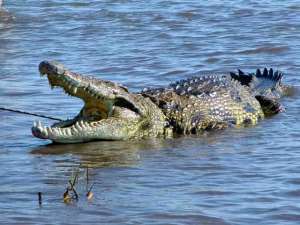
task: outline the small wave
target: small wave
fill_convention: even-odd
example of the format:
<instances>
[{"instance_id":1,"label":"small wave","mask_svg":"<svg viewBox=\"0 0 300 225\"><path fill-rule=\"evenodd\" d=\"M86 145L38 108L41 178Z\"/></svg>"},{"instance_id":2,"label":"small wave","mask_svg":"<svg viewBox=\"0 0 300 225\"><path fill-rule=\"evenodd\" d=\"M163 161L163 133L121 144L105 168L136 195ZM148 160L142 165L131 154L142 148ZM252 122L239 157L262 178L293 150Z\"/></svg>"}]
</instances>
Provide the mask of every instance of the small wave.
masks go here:
<instances>
[{"instance_id":1,"label":"small wave","mask_svg":"<svg viewBox=\"0 0 300 225\"><path fill-rule=\"evenodd\" d=\"M241 9L234 11L234 12L233 14L238 17L245 17L252 16L254 15L254 11L251 9Z\"/></svg>"},{"instance_id":2,"label":"small wave","mask_svg":"<svg viewBox=\"0 0 300 225\"><path fill-rule=\"evenodd\" d=\"M210 196L222 196L226 195L227 196L231 194L234 194L234 192L225 191L213 190L203 190L201 191L196 191L191 194L195 195Z\"/></svg>"},{"instance_id":3,"label":"small wave","mask_svg":"<svg viewBox=\"0 0 300 225\"><path fill-rule=\"evenodd\" d=\"M300 189L295 190L289 191L285 194L288 196L291 197L299 197L300 195Z\"/></svg>"},{"instance_id":4,"label":"small wave","mask_svg":"<svg viewBox=\"0 0 300 225\"><path fill-rule=\"evenodd\" d=\"M179 75L184 74L188 71L182 70L178 69L180 70L174 70L164 73L163 76L169 76L181 74Z\"/></svg>"},{"instance_id":5,"label":"small wave","mask_svg":"<svg viewBox=\"0 0 300 225\"><path fill-rule=\"evenodd\" d=\"M236 52L238 54L247 54L245 55L252 54L258 54L263 53L272 54L276 54L284 52L289 50L289 47L287 46L280 46L276 47L266 46L262 46L264 47L260 47L253 49L249 49Z\"/></svg>"},{"instance_id":6,"label":"small wave","mask_svg":"<svg viewBox=\"0 0 300 225\"><path fill-rule=\"evenodd\" d=\"M220 61L220 59L215 57L210 57L208 58L204 61L210 64L216 63L216 62Z\"/></svg>"},{"instance_id":7,"label":"small wave","mask_svg":"<svg viewBox=\"0 0 300 225\"><path fill-rule=\"evenodd\" d=\"M298 221L300 220L300 216L299 214L285 213L280 213L282 214L278 214L273 216L272 215L273 219L284 221Z\"/></svg>"}]
</instances>

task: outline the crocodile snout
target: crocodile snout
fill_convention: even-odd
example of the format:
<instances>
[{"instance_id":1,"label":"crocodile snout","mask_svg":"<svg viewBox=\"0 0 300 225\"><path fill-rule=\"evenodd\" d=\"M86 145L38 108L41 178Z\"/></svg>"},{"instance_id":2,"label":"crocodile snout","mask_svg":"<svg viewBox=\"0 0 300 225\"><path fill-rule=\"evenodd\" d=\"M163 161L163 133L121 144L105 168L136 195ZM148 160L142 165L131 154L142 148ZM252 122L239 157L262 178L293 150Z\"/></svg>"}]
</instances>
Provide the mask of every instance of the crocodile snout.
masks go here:
<instances>
[{"instance_id":1,"label":"crocodile snout","mask_svg":"<svg viewBox=\"0 0 300 225\"><path fill-rule=\"evenodd\" d=\"M63 65L57 62L53 61L42 61L39 65L39 70L42 75L47 74L54 74L63 75L65 71L65 69Z\"/></svg>"}]
</instances>

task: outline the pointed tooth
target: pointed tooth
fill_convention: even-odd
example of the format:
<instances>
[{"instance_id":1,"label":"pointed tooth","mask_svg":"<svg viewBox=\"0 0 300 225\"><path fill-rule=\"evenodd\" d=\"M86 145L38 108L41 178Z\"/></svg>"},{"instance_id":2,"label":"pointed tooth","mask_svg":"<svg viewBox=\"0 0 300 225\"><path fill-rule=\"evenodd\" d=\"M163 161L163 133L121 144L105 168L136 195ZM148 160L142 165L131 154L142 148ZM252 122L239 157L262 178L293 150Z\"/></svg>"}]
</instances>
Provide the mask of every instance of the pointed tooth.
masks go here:
<instances>
[{"instance_id":1,"label":"pointed tooth","mask_svg":"<svg viewBox=\"0 0 300 225\"><path fill-rule=\"evenodd\" d=\"M57 128L57 133L58 135L62 135L61 129L59 128Z\"/></svg>"},{"instance_id":2,"label":"pointed tooth","mask_svg":"<svg viewBox=\"0 0 300 225\"><path fill-rule=\"evenodd\" d=\"M37 122L35 120L33 123L33 127L37 127Z\"/></svg>"},{"instance_id":3,"label":"pointed tooth","mask_svg":"<svg viewBox=\"0 0 300 225\"><path fill-rule=\"evenodd\" d=\"M91 127L91 125L87 122L85 122L85 127L86 129L90 129Z\"/></svg>"},{"instance_id":4,"label":"pointed tooth","mask_svg":"<svg viewBox=\"0 0 300 225\"><path fill-rule=\"evenodd\" d=\"M56 131L55 128L52 128L51 133L52 135L56 135Z\"/></svg>"},{"instance_id":5,"label":"pointed tooth","mask_svg":"<svg viewBox=\"0 0 300 225\"><path fill-rule=\"evenodd\" d=\"M72 133L77 133L78 131L73 125L71 128Z\"/></svg>"},{"instance_id":6,"label":"pointed tooth","mask_svg":"<svg viewBox=\"0 0 300 225\"><path fill-rule=\"evenodd\" d=\"M63 137L65 134L64 129L62 129L64 128L60 129L60 133Z\"/></svg>"},{"instance_id":7,"label":"pointed tooth","mask_svg":"<svg viewBox=\"0 0 300 225\"><path fill-rule=\"evenodd\" d=\"M67 136L67 130L66 132L67 128L63 128L62 130L62 134L65 136Z\"/></svg>"},{"instance_id":8,"label":"pointed tooth","mask_svg":"<svg viewBox=\"0 0 300 225\"><path fill-rule=\"evenodd\" d=\"M47 127L46 129L48 133L48 134L52 133L52 131L51 127Z\"/></svg>"},{"instance_id":9,"label":"pointed tooth","mask_svg":"<svg viewBox=\"0 0 300 225\"><path fill-rule=\"evenodd\" d=\"M37 122L37 126L40 130L42 126L41 121L39 121Z\"/></svg>"},{"instance_id":10,"label":"pointed tooth","mask_svg":"<svg viewBox=\"0 0 300 225\"><path fill-rule=\"evenodd\" d=\"M80 122L76 122L75 127L76 129L80 130L81 128L80 124L78 123Z\"/></svg>"},{"instance_id":11,"label":"pointed tooth","mask_svg":"<svg viewBox=\"0 0 300 225\"><path fill-rule=\"evenodd\" d=\"M58 131L57 128L53 128L52 131L53 136L54 135L58 135Z\"/></svg>"},{"instance_id":12,"label":"pointed tooth","mask_svg":"<svg viewBox=\"0 0 300 225\"><path fill-rule=\"evenodd\" d=\"M42 130L42 133L46 136L48 136L48 132L46 127L45 126Z\"/></svg>"},{"instance_id":13,"label":"pointed tooth","mask_svg":"<svg viewBox=\"0 0 300 225\"><path fill-rule=\"evenodd\" d=\"M52 127L49 133L49 135L52 134L50 135L55 135L54 127L53 129Z\"/></svg>"},{"instance_id":14,"label":"pointed tooth","mask_svg":"<svg viewBox=\"0 0 300 225\"><path fill-rule=\"evenodd\" d=\"M85 129L87 128L87 125L82 121L80 121L80 126Z\"/></svg>"},{"instance_id":15,"label":"pointed tooth","mask_svg":"<svg viewBox=\"0 0 300 225\"><path fill-rule=\"evenodd\" d=\"M70 128L66 128L65 131L66 129L66 134L69 136L73 135L72 134Z\"/></svg>"},{"instance_id":16,"label":"pointed tooth","mask_svg":"<svg viewBox=\"0 0 300 225\"><path fill-rule=\"evenodd\" d=\"M74 94L76 94L78 89L76 88L78 87L74 87L73 90Z\"/></svg>"}]
</instances>

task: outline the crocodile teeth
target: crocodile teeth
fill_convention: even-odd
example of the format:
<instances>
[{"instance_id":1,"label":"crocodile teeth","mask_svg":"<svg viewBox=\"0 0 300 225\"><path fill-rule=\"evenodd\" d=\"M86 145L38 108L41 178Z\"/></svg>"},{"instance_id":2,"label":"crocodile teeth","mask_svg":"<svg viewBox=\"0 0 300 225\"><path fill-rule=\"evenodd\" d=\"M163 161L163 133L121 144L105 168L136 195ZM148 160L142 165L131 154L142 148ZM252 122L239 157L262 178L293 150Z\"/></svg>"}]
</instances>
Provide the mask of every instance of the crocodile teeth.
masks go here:
<instances>
[{"instance_id":1,"label":"crocodile teeth","mask_svg":"<svg viewBox=\"0 0 300 225\"><path fill-rule=\"evenodd\" d=\"M84 129L88 129L89 128L89 124L85 122L81 121L80 122L80 126Z\"/></svg>"},{"instance_id":2,"label":"crocodile teeth","mask_svg":"<svg viewBox=\"0 0 300 225\"><path fill-rule=\"evenodd\" d=\"M72 135L70 128L66 128L65 130L67 135L70 136Z\"/></svg>"},{"instance_id":3,"label":"crocodile teeth","mask_svg":"<svg viewBox=\"0 0 300 225\"><path fill-rule=\"evenodd\" d=\"M57 128L57 131L58 135L62 135L62 130L59 128Z\"/></svg>"},{"instance_id":4,"label":"crocodile teeth","mask_svg":"<svg viewBox=\"0 0 300 225\"><path fill-rule=\"evenodd\" d=\"M48 134L52 133L52 129L49 127L46 128Z\"/></svg>"},{"instance_id":5,"label":"crocodile teeth","mask_svg":"<svg viewBox=\"0 0 300 225\"><path fill-rule=\"evenodd\" d=\"M42 128L41 132L46 136L48 136L48 132L45 126L44 128Z\"/></svg>"},{"instance_id":6,"label":"crocodile teeth","mask_svg":"<svg viewBox=\"0 0 300 225\"><path fill-rule=\"evenodd\" d=\"M58 131L57 128L53 128L55 129L52 129L52 134L54 135L58 135Z\"/></svg>"},{"instance_id":7,"label":"crocodile teeth","mask_svg":"<svg viewBox=\"0 0 300 225\"><path fill-rule=\"evenodd\" d=\"M77 87L74 87L73 89L73 93L76 94L77 92Z\"/></svg>"},{"instance_id":8,"label":"crocodile teeth","mask_svg":"<svg viewBox=\"0 0 300 225\"><path fill-rule=\"evenodd\" d=\"M79 126L84 127L84 122L82 120L78 122Z\"/></svg>"},{"instance_id":9,"label":"crocodile teeth","mask_svg":"<svg viewBox=\"0 0 300 225\"><path fill-rule=\"evenodd\" d=\"M79 131L73 126L72 128L71 126L71 132L76 133Z\"/></svg>"},{"instance_id":10,"label":"crocodile teeth","mask_svg":"<svg viewBox=\"0 0 300 225\"><path fill-rule=\"evenodd\" d=\"M76 121L75 128L79 130L82 129L78 121L77 123Z\"/></svg>"},{"instance_id":11,"label":"crocodile teeth","mask_svg":"<svg viewBox=\"0 0 300 225\"><path fill-rule=\"evenodd\" d=\"M62 136L63 134L65 137L66 134L66 130L65 129L61 129Z\"/></svg>"}]
</instances>

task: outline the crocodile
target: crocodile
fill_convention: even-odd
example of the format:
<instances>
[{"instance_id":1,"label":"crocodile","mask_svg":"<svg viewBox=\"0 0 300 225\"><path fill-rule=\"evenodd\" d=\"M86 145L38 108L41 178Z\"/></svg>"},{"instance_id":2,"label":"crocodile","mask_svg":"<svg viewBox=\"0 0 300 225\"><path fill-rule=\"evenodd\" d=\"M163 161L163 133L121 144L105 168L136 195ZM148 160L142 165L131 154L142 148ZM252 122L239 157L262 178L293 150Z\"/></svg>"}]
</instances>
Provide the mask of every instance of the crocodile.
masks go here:
<instances>
[{"instance_id":1,"label":"crocodile","mask_svg":"<svg viewBox=\"0 0 300 225\"><path fill-rule=\"evenodd\" d=\"M254 125L262 118L282 112L283 108L279 101L288 91L288 86L282 83L283 73L270 69L257 69L255 73L245 73L240 70L236 73L231 73L223 75L206 75L190 78L172 83L166 87L158 88L146 88L139 92L130 92L127 87L117 83L79 74L71 71L62 64L55 61L42 61L39 65L40 74L47 77L50 86L62 88L69 95L82 99L84 104L78 115L73 118L57 122L50 126L45 126L39 121L33 124L32 133L35 137L50 140L55 143L75 143L99 140L126 140L159 137L173 137L177 135L201 134L208 131L223 129L230 127Z\"/></svg>"}]
</instances>

